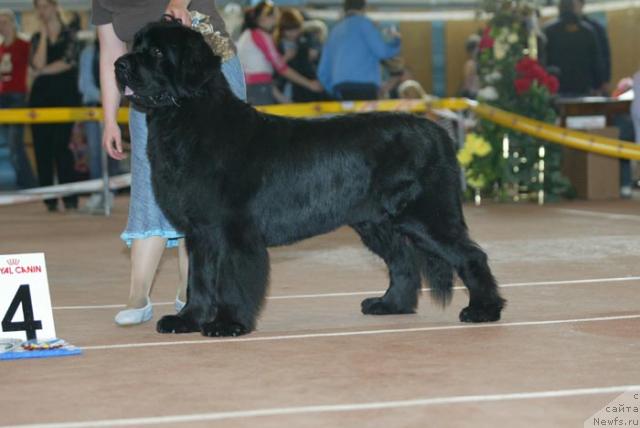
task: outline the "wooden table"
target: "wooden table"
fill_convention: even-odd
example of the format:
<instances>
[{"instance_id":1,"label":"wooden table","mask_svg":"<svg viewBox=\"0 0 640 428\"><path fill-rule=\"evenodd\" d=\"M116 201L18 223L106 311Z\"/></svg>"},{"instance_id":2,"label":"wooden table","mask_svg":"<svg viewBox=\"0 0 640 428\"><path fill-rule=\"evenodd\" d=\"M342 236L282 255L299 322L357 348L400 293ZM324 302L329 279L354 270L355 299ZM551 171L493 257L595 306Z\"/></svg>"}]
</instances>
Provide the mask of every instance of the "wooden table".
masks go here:
<instances>
[{"instance_id":1,"label":"wooden table","mask_svg":"<svg viewBox=\"0 0 640 428\"><path fill-rule=\"evenodd\" d=\"M620 164L618 159L607 157L592 153L565 148L563 154L563 165L562 170L572 183L576 190L579 198L592 200L607 199L618 199L620 194ZM561 98L556 100L555 104L558 111L562 126L566 126L567 117L576 116L605 116L607 127L601 129L585 130L587 132L618 139L618 130L615 126L616 118L620 115L629 113L631 100L627 99L623 100L603 97L585 97L583 98Z\"/></svg>"}]
</instances>

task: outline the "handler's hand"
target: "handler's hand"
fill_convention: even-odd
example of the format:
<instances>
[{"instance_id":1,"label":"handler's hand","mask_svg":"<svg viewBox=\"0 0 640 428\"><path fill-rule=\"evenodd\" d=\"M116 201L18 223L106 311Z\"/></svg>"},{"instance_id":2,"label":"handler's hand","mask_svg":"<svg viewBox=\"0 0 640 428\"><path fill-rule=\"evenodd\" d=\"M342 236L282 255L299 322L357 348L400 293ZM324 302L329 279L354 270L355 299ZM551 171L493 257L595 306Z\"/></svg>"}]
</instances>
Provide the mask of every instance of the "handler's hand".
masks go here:
<instances>
[{"instance_id":1,"label":"handler's hand","mask_svg":"<svg viewBox=\"0 0 640 428\"><path fill-rule=\"evenodd\" d=\"M119 126L117 124L113 124L109 125L105 124L102 141L103 147L112 158L118 160L123 160L128 156L123 152L121 134Z\"/></svg>"},{"instance_id":2,"label":"handler's hand","mask_svg":"<svg viewBox=\"0 0 640 428\"><path fill-rule=\"evenodd\" d=\"M182 24L188 27L191 27L191 17L188 10L188 5L190 4L190 0L170 0L165 10L165 14L170 15L176 19L181 20Z\"/></svg>"}]
</instances>

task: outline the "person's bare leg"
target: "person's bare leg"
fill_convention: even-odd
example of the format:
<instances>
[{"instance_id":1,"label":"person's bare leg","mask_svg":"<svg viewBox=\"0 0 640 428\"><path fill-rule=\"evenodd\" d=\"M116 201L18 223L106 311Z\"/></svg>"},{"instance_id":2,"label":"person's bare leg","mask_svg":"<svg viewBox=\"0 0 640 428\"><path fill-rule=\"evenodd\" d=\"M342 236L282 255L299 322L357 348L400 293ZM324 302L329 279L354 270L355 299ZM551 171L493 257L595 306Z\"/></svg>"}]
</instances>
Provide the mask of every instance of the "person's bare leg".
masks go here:
<instances>
[{"instance_id":1,"label":"person's bare leg","mask_svg":"<svg viewBox=\"0 0 640 428\"><path fill-rule=\"evenodd\" d=\"M179 280L178 288L177 293L178 298L182 303L186 302L187 296L188 274L189 263L187 250L186 248L185 239L180 239L178 249L178 258Z\"/></svg>"},{"instance_id":2,"label":"person's bare leg","mask_svg":"<svg viewBox=\"0 0 640 428\"><path fill-rule=\"evenodd\" d=\"M158 266L166 245L166 238L153 236L148 238L133 240L131 251L131 286L127 308L141 308L148 304L148 299Z\"/></svg>"}]
</instances>

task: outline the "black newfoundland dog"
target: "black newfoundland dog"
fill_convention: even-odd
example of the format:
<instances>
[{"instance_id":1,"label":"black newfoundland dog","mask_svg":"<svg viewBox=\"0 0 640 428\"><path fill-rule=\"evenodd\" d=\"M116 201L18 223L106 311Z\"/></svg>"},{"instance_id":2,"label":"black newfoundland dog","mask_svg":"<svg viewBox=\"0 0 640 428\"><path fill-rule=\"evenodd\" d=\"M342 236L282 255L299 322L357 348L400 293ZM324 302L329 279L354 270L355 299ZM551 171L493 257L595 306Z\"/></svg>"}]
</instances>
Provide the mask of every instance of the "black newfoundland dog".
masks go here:
<instances>
[{"instance_id":1,"label":"black newfoundland dog","mask_svg":"<svg viewBox=\"0 0 640 428\"><path fill-rule=\"evenodd\" d=\"M179 314L163 317L156 326L159 333L181 333L199 331L208 336L237 336L253 330L267 290L269 271L268 247L289 244L348 225L354 229L368 248L383 259L389 268L390 285L384 296L363 300L362 313L375 315L415 313L422 277L430 284L432 296L444 305L450 301L454 271L469 289L470 303L458 316L464 322L498 321L505 302L500 296L485 253L469 237L461 206L460 172L453 143L443 129L428 120L407 114L371 113L316 120L290 119L261 113L234 96L221 70L221 59L213 53L201 34L174 22L149 24L136 35L132 52L120 58L115 65L118 84L134 105L147 112L149 132L148 151L156 200L167 217L185 236L190 262L188 302Z\"/></svg>"}]
</instances>

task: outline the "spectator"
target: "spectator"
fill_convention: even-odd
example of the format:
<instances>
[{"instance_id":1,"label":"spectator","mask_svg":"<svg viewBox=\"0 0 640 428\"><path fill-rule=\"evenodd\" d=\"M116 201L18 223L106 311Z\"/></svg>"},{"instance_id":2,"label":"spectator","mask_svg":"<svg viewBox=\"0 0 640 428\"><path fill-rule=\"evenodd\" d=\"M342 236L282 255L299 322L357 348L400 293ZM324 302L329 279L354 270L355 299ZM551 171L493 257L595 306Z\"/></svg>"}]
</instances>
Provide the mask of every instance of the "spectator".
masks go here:
<instances>
[{"instance_id":1,"label":"spectator","mask_svg":"<svg viewBox=\"0 0 640 428\"><path fill-rule=\"evenodd\" d=\"M277 49L288 66L299 72L299 70L292 66L291 62L296 56L298 51L300 38L304 21L303 15L297 9L284 9L280 15L274 37ZM283 77L277 76L274 83L274 93L276 100L280 103L287 103L292 102L293 84Z\"/></svg>"},{"instance_id":2,"label":"spectator","mask_svg":"<svg viewBox=\"0 0 640 428\"><path fill-rule=\"evenodd\" d=\"M77 62L78 46L74 33L65 26L61 19L56 0L34 0L34 5L41 28L32 36L30 61L35 76L29 102L30 107L46 107L79 106L79 97L77 86ZM70 138L73 124L69 123L32 125L32 129L40 186L52 186L54 179L54 162L59 182L66 183L75 181L74 158L69 148ZM78 200L76 194L62 198L67 210L77 209ZM46 199L45 203L49 211L57 211L58 199Z\"/></svg>"},{"instance_id":3,"label":"spectator","mask_svg":"<svg viewBox=\"0 0 640 428\"><path fill-rule=\"evenodd\" d=\"M379 98L386 99L390 98L395 99L401 98L399 91L399 87L401 83L407 80L411 80L413 77L410 71L405 66L404 58L400 56L397 56L382 62L383 69L383 73L386 77L381 85L378 94Z\"/></svg>"},{"instance_id":4,"label":"spectator","mask_svg":"<svg viewBox=\"0 0 640 428\"><path fill-rule=\"evenodd\" d=\"M27 91L27 81L28 63L30 46L28 42L18 37L14 12L8 9L0 9L0 35L2 39L0 46L0 108L19 108L25 106ZM16 183L19 188L26 188L35 187L37 183L27 156L24 145L24 125L6 125L0 127L0 132L5 135L9 146L10 160L16 174Z\"/></svg>"},{"instance_id":5,"label":"spectator","mask_svg":"<svg viewBox=\"0 0 640 428\"><path fill-rule=\"evenodd\" d=\"M619 139L621 140L634 142L640 145L640 94L640 71L637 71L632 77L631 83L634 93L634 97L631 106L629 115L619 116L617 123L619 130ZM631 161L627 160L620 160L620 171L621 185L620 194L622 198L629 199L632 197L633 181L633 173Z\"/></svg>"},{"instance_id":6,"label":"spectator","mask_svg":"<svg viewBox=\"0 0 640 428\"><path fill-rule=\"evenodd\" d=\"M95 41L87 45L82 51L80 56L78 88L82 97L82 104L86 107L101 107L101 97L99 71L99 57L100 51L98 37ZM89 152L89 171L91 179L98 179L102 177L102 159L104 155L101 146L102 128L100 122L94 121L88 121L83 123ZM106 202L103 192L95 192L88 200L82 211L90 213L99 213L103 212L106 204L111 206L112 194ZM116 174L118 169L118 162L110 157L107 162L110 176Z\"/></svg>"},{"instance_id":7,"label":"spectator","mask_svg":"<svg viewBox=\"0 0 640 428\"><path fill-rule=\"evenodd\" d=\"M463 72L463 82L460 94L463 97L475 99L480 86L480 82L477 69L477 52L480 38L477 34L473 34L466 40L465 48L467 55L467 59L464 65Z\"/></svg>"},{"instance_id":8,"label":"spectator","mask_svg":"<svg viewBox=\"0 0 640 428\"><path fill-rule=\"evenodd\" d=\"M305 22L303 15L295 9L287 9L282 12L278 25L276 38L278 50L291 68L308 79L313 80L317 79L317 66L322 44L322 23L318 24L319 21ZM282 90L283 95L288 102L292 101L297 103L319 101L327 98L325 94L312 91L305 87L281 78L278 81L278 89ZM326 25L324 27L326 39Z\"/></svg>"},{"instance_id":9,"label":"spectator","mask_svg":"<svg viewBox=\"0 0 640 428\"><path fill-rule=\"evenodd\" d=\"M576 7L577 13L585 23L589 24L594 30L598 44L599 51L601 55L603 71L602 69L602 78L600 84L593 88L593 89L603 95L607 95L610 93L611 67L611 57L609 40L606 28L596 20L583 13L586 0L576 0Z\"/></svg>"},{"instance_id":10,"label":"spectator","mask_svg":"<svg viewBox=\"0 0 640 428\"><path fill-rule=\"evenodd\" d=\"M604 67L602 57L600 53L596 34L593 27L579 18L577 4L577 0L561 0L559 6L559 18L546 25L544 30L547 40L546 52L547 66L556 68L559 72L559 94L565 96L585 96L590 95L595 87L599 87L603 83Z\"/></svg>"},{"instance_id":11,"label":"spectator","mask_svg":"<svg viewBox=\"0 0 640 428\"><path fill-rule=\"evenodd\" d=\"M344 7L346 15L344 19L333 28L323 49L318 71L319 79L329 93L339 99L360 100L377 99L381 82L381 71L380 62L398 55L400 51L400 35L396 32L390 32L390 40L386 42L381 33L370 19L365 16L366 0L345 0Z\"/></svg>"},{"instance_id":12,"label":"spectator","mask_svg":"<svg viewBox=\"0 0 640 428\"><path fill-rule=\"evenodd\" d=\"M420 99L425 100L429 99L429 96L420 84L420 83L414 80L406 80L399 85L398 90L399 98L404 99Z\"/></svg>"},{"instance_id":13,"label":"spectator","mask_svg":"<svg viewBox=\"0 0 640 428\"><path fill-rule=\"evenodd\" d=\"M322 92L322 87L318 81L308 79L289 67L284 59L277 50L271 34L274 30L277 22L278 10L272 2L268 0L259 2L255 7L248 9L245 15L244 30L237 43L239 57L244 69L247 86L247 100L254 105L276 104L274 92L273 78L274 70L283 77L314 92Z\"/></svg>"}]
</instances>

